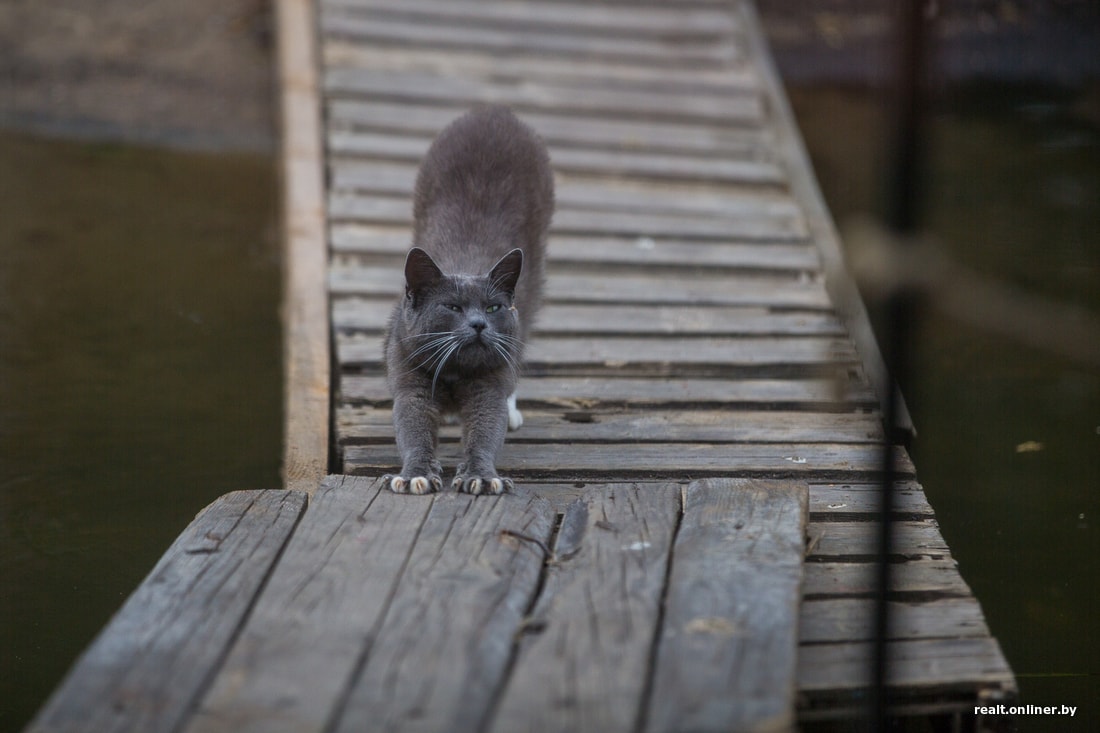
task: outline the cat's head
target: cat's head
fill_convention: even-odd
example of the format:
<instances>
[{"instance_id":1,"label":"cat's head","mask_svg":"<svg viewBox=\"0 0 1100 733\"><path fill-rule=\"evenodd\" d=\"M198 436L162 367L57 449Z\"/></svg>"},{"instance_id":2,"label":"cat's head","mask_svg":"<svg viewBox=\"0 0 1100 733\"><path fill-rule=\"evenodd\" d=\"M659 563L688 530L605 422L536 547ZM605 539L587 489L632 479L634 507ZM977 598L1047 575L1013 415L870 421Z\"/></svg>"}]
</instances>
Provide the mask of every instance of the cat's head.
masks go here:
<instances>
[{"instance_id":1,"label":"cat's head","mask_svg":"<svg viewBox=\"0 0 1100 733\"><path fill-rule=\"evenodd\" d=\"M522 346L518 337L519 323L514 303L516 286L523 266L523 251L514 249L498 261L488 273L483 275L445 274L426 251L414 247L407 256L405 267L406 286L402 314L404 325L400 349L406 369L424 369L437 374L447 366L466 373L504 368L517 369Z\"/></svg>"}]
</instances>

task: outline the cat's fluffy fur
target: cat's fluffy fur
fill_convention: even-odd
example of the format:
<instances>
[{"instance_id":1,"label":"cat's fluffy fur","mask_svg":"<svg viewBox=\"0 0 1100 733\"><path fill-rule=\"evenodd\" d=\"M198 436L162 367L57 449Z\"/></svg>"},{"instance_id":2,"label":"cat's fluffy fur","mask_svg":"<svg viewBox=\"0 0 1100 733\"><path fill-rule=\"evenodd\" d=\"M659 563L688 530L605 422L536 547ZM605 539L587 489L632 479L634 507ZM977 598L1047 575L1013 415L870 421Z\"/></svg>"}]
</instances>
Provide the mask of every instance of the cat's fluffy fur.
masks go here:
<instances>
[{"instance_id":1,"label":"cat's fluffy fur","mask_svg":"<svg viewBox=\"0 0 1100 733\"><path fill-rule=\"evenodd\" d=\"M451 484L456 490L474 493L499 493L512 487L512 480L498 476L494 463L510 422L514 428L521 421L513 399L523 348L541 299L546 235L553 210L553 182L547 150L534 132L503 107L478 107L453 122L436 137L423 162L415 185L413 245L405 264L405 294L394 307L385 339L387 378L393 395L395 436L403 464L400 474L384 477L388 487L397 492L427 493L442 489L442 468L436 457L438 425L444 413L457 412L463 424L463 459Z\"/></svg>"}]
</instances>

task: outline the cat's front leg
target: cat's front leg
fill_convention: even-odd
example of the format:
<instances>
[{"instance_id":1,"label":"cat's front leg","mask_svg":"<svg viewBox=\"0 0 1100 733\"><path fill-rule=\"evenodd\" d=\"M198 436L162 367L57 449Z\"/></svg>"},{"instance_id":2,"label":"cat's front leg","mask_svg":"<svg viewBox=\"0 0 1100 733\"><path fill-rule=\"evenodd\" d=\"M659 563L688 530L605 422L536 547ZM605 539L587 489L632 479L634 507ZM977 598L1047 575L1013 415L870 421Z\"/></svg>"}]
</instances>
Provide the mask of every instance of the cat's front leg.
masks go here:
<instances>
[{"instance_id":1,"label":"cat's front leg","mask_svg":"<svg viewBox=\"0 0 1100 733\"><path fill-rule=\"evenodd\" d=\"M485 385L471 385L460 398L463 432L464 462L458 466L452 486L456 491L474 494L500 494L515 488L512 480L498 475L495 466L497 453L503 445L509 422L507 392Z\"/></svg>"},{"instance_id":2,"label":"cat's front leg","mask_svg":"<svg viewBox=\"0 0 1100 733\"><path fill-rule=\"evenodd\" d=\"M384 486L397 493L429 494L443 489L442 468L435 456L438 440L438 429L440 418L440 410L428 391L417 386L409 385L394 399L393 418L397 447L403 463L400 475L387 475L383 477Z\"/></svg>"}]
</instances>

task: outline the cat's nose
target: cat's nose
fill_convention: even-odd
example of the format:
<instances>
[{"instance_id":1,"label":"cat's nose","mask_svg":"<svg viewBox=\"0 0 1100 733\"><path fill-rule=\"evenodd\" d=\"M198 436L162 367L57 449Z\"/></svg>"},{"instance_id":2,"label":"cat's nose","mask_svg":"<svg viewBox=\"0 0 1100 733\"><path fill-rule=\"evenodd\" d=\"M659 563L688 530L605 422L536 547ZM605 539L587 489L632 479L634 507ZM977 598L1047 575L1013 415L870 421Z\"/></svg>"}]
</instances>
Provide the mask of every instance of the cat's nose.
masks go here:
<instances>
[{"instance_id":1,"label":"cat's nose","mask_svg":"<svg viewBox=\"0 0 1100 733\"><path fill-rule=\"evenodd\" d=\"M480 334L486 327L487 323L484 319L480 318L473 318L468 321L469 326L473 329Z\"/></svg>"}]
</instances>

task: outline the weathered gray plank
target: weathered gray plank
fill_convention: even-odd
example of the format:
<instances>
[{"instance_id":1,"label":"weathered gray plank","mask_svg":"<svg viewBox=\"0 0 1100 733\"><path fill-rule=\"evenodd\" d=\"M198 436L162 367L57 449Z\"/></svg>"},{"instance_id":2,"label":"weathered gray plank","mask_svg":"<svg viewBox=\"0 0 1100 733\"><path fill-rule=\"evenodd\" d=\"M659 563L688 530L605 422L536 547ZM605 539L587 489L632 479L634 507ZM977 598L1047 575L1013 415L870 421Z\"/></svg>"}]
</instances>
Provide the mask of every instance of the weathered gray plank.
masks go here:
<instances>
[{"instance_id":1,"label":"weathered gray plank","mask_svg":"<svg viewBox=\"0 0 1100 733\"><path fill-rule=\"evenodd\" d=\"M697 184L677 185L666 183L652 183L637 177L632 179L561 176L554 189L554 202L559 210L576 209L603 211L628 211L638 214L690 215L728 218L735 216L801 217L802 211L796 201L786 194L765 188L718 188ZM356 158L337 158L330 167L330 183L333 191L398 197L404 200L411 197L419 162L410 158L420 151L426 136L398 138L401 156L409 155L410 160L390 160L396 153L386 144L394 141L393 134L337 132L331 134L332 143L341 142L378 156L379 160L363 161ZM758 160L767 147L759 140L753 148L744 150L752 160ZM636 142L629 142L627 150L637 153L644 149ZM687 161L698 160L696 154L675 156ZM577 150L575 146L559 146L561 150ZM666 153L660 160L670 160ZM556 148L551 144L551 155Z\"/></svg>"},{"instance_id":2,"label":"weathered gray plank","mask_svg":"<svg viewBox=\"0 0 1100 733\"><path fill-rule=\"evenodd\" d=\"M417 534L416 542L390 605L333 731L348 733L367 731L483 731L487 713L510 663L514 638L535 593L556 517L550 503L521 491L514 495L478 497L448 493L438 495Z\"/></svg>"},{"instance_id":3,"label":"weathered gray plank","mask_svg":"<svg viewBox=\"0 0 1100 733\"><path fill-rule=\"evenodd\" d=\"M580 118L571 112L524 111L521 118L534 128L547 143L559 147L582 147L689 154L716 154L742 158L768 150L769 139L764 129L732 127L719 123L689 123L630 119ZM381 100L330 99L328 103L329 132L399 131L403 134L431 138L468 108L463 102L436 104L396 104ZM541 78L537 73L524 74L515 71L516 63L522 69L524 59L512 59L505 70L497 59L487 56L477 58L478 75L484 77L510 73L521 79ZM708 92L732 94L739 90L733 85L702 82L704 76L693 70L690 79L675 79L679 89L687 90L700 85ZM447 54L438 58L437 68L401 64L401 69L441 74L443 63L462 63L462 57ZM371 54L369 63L359 65L382 70L392 63L392 51L383 59L374 56L378 49L359 49L355 50L356 58L365 53ZM608 84L623 85L622 77L647 89L651 74L644 75L619 73ZM576 83L603 84L589 81L594 67L584 66L575 71L579 78L562 71L563 79ZM686 76L681 70L653 70L652 74ZM537 66L544 74L554 66L540 61ZM416 61L431 58L429 54L417 53ZM600 70L615 71L616 67L601 66ZM640 71L635 67L624 67L631 72Z\"/></svg>"},{"instance_id":4,"label":"weathered gray plank","mask_svg":"<svg viewBox=\"0 0 1100 733\"><path fill-rule=\"evenodd\" d=\"M849 522L825 522L811 521L807 531L811 543L809 557L817 561L839 561L870 560L877 557L878 547L878 529L875 521ZM910 559L950 560L950 550L933 520L919 521L894 521L894 555Z\"/></svg>"},{"instance_id":5,"label":"weathered gray plank","mask_svg":"<svg viewBox=\"0 0 1100 733\"><path fill-rule=\"evenodd\" d=\"M225 495L201 512L178 538L80 659L28 728L28 731L146 732L175 730L189 711L243 621L305 507L305 492L245 491Z\"/></svg>"},{"instance_id":6,"label":"weathered gray plank","mask_svg":"<svg viewBox=\"0 0 1100 733\"><path fill-rule=\"evenodd\" d=\"M647 670L658 623L669 555L680 511L680 487L675 485L638 487L619 485L594 488L566 510L542 594L525 628L511 679L502 696L490 730L502 733L530 729L534 719L540 732L606 731L610 733L634 731L644 700Z\"/></svg>"},{"instance_id":7,"label":"weathered gray plank","mask_svg":"<svg viewBox=\"0 0 1100 733\"><path fill-rule=\"evenodd\" d=\"M813 246L805 243L690 240L680 237L665 237L577 236L562 234L553 236L547 252L547 261L552 266L566 263L589 265L595 264L628 265L634 268L657 267L722 269L727 270L761 270L774 272L791 271L818 271L820 263ZM385 225L367 225L337 222L332 225L330 239L334 251L341 254L370 256L372 260L392 259L388 264L392 267L401 265L411 245L411 228Z\"/></svg>"},{"instance_id":8,"label":"weathered gray plank","mask_svg":"<svg viewBox=\"0 0 1100 733\"><path fill-rule=\"evenodd\" d=\"M562 3L551 5L532 3L487 3L476 0L405 0L397 6L386 0L324 0L321 4L324 9L344 9L350 13L359 12L364 17L389 16L405 17L431 23L474 22L483 27L567 29L574 33L595 32L616 35L692 38L696 36L711 37L736 32L737 25L732 14L713 9L644 7L616 8L596 4Z\"/></svg>"},{"instance_id":9,"label":"weathered gray plank","mask_svg":"<svg viewBox=\"0 0 1100 733\"><path fill-rule=\"evenodd\" d=\"M887 684L896 690L904 688L907 696L930 691L965 690L973 696L978 687L984 685L1015 689L1014 679L994 638L976 638L895 641L888 644L887 653L890 663L887 669ZM869 641L850 643L804 645L800 647L798 671L799 688L804 694L818 694L865 689L870 685L872 645Z\"/></svg>"},{"instance_id":10,"label":"weathered gray plank","mask_svg":"<svg viewBox=\"0 0 1100 733\"><path fill-rule=\"evenodd\" d=\"M924 602L902 601L889 602L890 622L888 638L893 640L914 639L986 637L990 635L979 604L974 597L939 599ZM800 643L869 641L873 638L875 603L869 599L824 599L805 602L802 607L799 634Z\"/></svg>"},{"instance_id":11,"label":"weathered gray plank","mask_svg":"<svg viewBox=\"0 0 1100 733\"><path fill-rule=\"evenodd\" d=\"M712 277L668 272L663 275L643 276L631 274L581 274L558 270L548 274L545 293L549 302L596 303L614 302L662 304L760 306L828 310L831 306L820 280L814 279L804 282L792 277L767 275ZM361 295L398 297L403 287L403 273L398 269L357 267L352 263L339 261L330 268L329 288L332 295Z\"/></svg>"},{"instance_id":12,"label":"weathered gray plank","mask_svg":"<svg viewBox=\"0 0 1100 733\"><path fill-rule=\"evenodd\" d=\"M795 336L787 337L712 337L689 340L670 338L649 338L605 336L600 339L546 336L535 340L525 351L524 359L528 369L539 373L564 371L578 365L595 365L615 369L644 365L713 366L728 371L737 367L794 367L812 365L842 367L859 359L848 341L832 337ZM382 341L376 335L337 333L335 346L338 362L346 368L382 364Z\"/></svg>"},{"instance_id":13,"label":"weathered gray plank","mask_svg":"<svg viewBox=\"0 0 1100 733\"><path fill-rule=\"evenodd\" d=\"M670 87L685 91L704 91L714 94L756 91L758 86L755 69L747 64L729 64L721 68L700 67L692 68L643 64L607 59L596 65L581 57L513 55L505 65L491 50L474 48L440 49L422 47L410 52L403 52L388 46L364 44L336 37L325 37L322 50L325 65L329 67L360 68L458 74L485 80L495 79L564 81L600 86L614 86L657 91Z\"/></svg>"},{"instance_id":14,"label":"weathered gray plank","mask_svg":"<svg viewBox=\"0 0 1100 733\"><path fill-rule=\"evenodd\" d=\"M828 520L832 521L863 520L879 511L881 486L874 484L816 484L811 487L810 514L815 521ZM894 492L893 510L895 518L914 519L933 518L933 511L920 485L915 482L896 482ZM864 415L876 421L876 427L881 428L881 424L876 417ZM881 441L881 430L873 434Z\"/></svg>"},{"instance_id":15,"label":"weathered gray plank","mask_svg":"<svg viewBox=\"0 0 1100 733\"><path fill-rule=\"evenodd\" d=\"M807 487L804 483L751 480L714 479L694 482L686 490L684 513L674 548L661 635L656 650L654 677L645 729L651 733L681 731L793 731L800 589L807 513Z\"/></svg>"},{"instance_id":16,"label":"weathered gray plank","mask_svg":"<svg viewBox=\"0 0 1100 733\"><path fill-rule=\"evenodd\" d=\"M452 24L433 24L411 19L365 18L333 8L321 13L320 26L322 33L331 38L349 39L365 43L394 45L404 49L410 46L422 46L435 49L464 49L487 50L501 54L511 54L583 57L597 63L604 59L662 66L707 65L712 67L732 63L738 59L740 50L730 37L694 38L682 43L678 39L617 37L612 35L596 36L563 30L557 32L523 28L503 29L488 27L468 27Z\"/></svg>"},{"instance_id":17,"label":"weathered gray plank","mask_svg":"<svg viewBox=\"0 0 1100 733\"><path fill-rule=\"evenodd\" d=\"M551 304L541 310L535 325L533 343L543 336L576 336L678 335L743 336L839 336L846 332L838 320L830 314L815 312L775 312L759 307L699 307L695 306ZM393 302L389 299L367 299L350 297L335 299L332 304L333 327L338 330L383 333L392 311Z\"/></svg>"},{"instance_id":18,"label":"weathered gray plank","mask_svg":"<svg viewBox=\"0 0 1100 733\"><path fill-rule=\"evenodd\" d=\"M853 444L761 444L630 443L626 444L531 444L507 442L498 456L497 467L501 472L516 478L570 477L632 479L675 479L694 476L749 475L768 475L778 478L793 476L814 476L824 478L854 478L874 476L881 468L881 451L877 446ZM344 469L346 473L375 475L399 470L401 465L394 445L380 444L365 446L347 446L344 450ZM440 459L448 470L461 461L461 450L456 444L441 444L439 451ZM914 470L907 456L899 449L897 453L901 475L912 475ZM824 555L832 554L837 538L827 533L822 542Z\"/></svg>"},{"instance_id":19,"label":"weathered gray plank","mask_svg":"<svg viewBox=\"0 0 1100 733\"><path fill-rule=\"evenodd\" d=\"M970 589L959 573L956 563L951 560L913 560L896 564L892 566L890 592L896 594L941 597L963 597L971 595ZM869 597L877 591L877 567L874 563L830 562L811 562L804 565L803 596L808 599L823 599L830 596L856 596Z\"/></svg>"},{"instance_id":20,"label":"weathered gray plank","mask_svg":"<svg viewBox=\"0 0 1100 733\"><path fill-rule=\"evenodd\" d=\"M842 382L830 379L708 379L678 378L556 377L552 379L525 378L521 380L518 393L520 407L577 410L618 407L676 409L705 405L757 409L799 409L841 411L878 407L867 385L857 382ZM340 377L339 394L343 404L369 404L373 406L389 406L393 401L384 377L345 374Z\"/></svg>"},{"instance_id":21,"label":"weathered gray plank","mask_svg":"<svg viewBox=\"0 0 1100 733\"><path fill-rule=\"evenodd\" d=\"M560 234L574 236L603 236L702 239L723 241L734 240L761 242L796 242L804 240L806 231L797 213L783 214L758 211L701 214L649 213L572 208L564 204L555 211L550 231L552 237ZM389 226L411 226L411 202L403 196L364 194L344 191L330 194L328 213L334 221L364 222ZM657 175L680 175L670 164L678 165L679 161L644 159L632 154L622 154L619 160L605 161L610 165L637 166L646 170L623 171L631 175L650 175L652 166ZM738 175L735 167L722 164L721 175ZM586 163L595 164L594 156L585 155ZM713 161L706 161L707 167L717 167ZM695 161L687 161L688 166L696 167Z\"/></svg>"},{"instance_id":22,"label":"weathered gray plank","mask_svg":"<svg viewBox=\"0 0 1100 733\"><path fill-rule=\"evenodd\" d=\"M254 610L186 731L193 733L249 732L265 733L322 731L342 697L363 655L375 638L432 499L383 491L377 479L330 477L316 494Z\"/></svg>"},{"instance_id":23,"label":"weathered gray plank","mask_svg":"<svg viewBox=\"0 0 1100 733\"><path fill-rule=\"evenodd\" d=\"M510 442L601 443L633 441L638 442L797 442L868 443L880 441L882 437L881 420L875 415L859 413L825 413L772 411L758 412L740 412L695 409L675 412L654 412L560 411L526 410L522 429L507 436ZM388 409L367 407L343 407L337 409L337 423L342 444L389 442L393 440L392 412ZM811 511L835 513L873 512L877 495L872 491L826 490L811 505ZM461 431L460 426L452 425L441 428L440 439L444 442L458 442ZM900 505L898 510L927 510L927 504L913 502Z\"/></svg>"}]
</instances>

